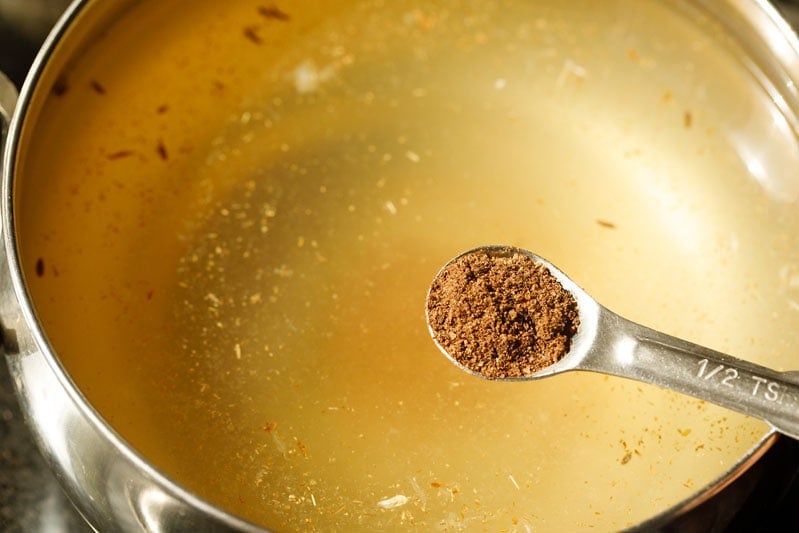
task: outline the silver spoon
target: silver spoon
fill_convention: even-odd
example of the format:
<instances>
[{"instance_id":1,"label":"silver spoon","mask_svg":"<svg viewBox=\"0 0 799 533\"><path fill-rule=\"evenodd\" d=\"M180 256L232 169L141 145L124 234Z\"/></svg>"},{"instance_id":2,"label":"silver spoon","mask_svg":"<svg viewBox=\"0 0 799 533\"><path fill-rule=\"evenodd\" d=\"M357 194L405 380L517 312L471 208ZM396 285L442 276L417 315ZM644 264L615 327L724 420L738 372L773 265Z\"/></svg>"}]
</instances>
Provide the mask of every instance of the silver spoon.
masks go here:
<instances>
[{"instance_id":1,"label":"silver spoon","mask_svg":"<svg viewBox=\"0 0 799 533\"><path fill-rule=\"evenodd\" d=\"M537 255L526 250L504 246L486 246L467 251L453 259L440 271L439 275L454 261L468 254L483 252L496 255L521 254L544 266L576 300L580 323L567 353L558 361L531 375L499 379L505 381L535 380L574 370L590 371L628 378L659 386L719 405L765 421L782 434L799 440L799 372L778 372L665 334L623 318L602 306L555 266ZM469 373L483 378L492 379L461 364L438 342L428 314L428 327L437 346L455 364Z\"/></svg>"}]
</instances>

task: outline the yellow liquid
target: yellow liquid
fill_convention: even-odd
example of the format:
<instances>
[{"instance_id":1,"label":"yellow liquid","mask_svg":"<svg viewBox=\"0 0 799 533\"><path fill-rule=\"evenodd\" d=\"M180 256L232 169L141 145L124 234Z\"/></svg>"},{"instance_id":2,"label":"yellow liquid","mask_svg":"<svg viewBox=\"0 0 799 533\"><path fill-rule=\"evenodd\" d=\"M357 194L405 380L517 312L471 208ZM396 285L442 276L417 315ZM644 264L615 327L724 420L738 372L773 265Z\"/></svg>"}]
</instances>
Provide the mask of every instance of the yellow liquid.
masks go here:
<instances>
[{"instance_id":1,"label":"yellow liquid","mask_svg":"<svg viewBox=\"0 0 799 533\"><path fill-rule=\"evenodd\" d=\"M48 98L24 146L17 191L20 241L30 290L47 336L80 389L116 431L167 476L235 515L278 530L435 529L535 530L616 529L640 522L683 500L725 474L768 431L763 423L647 385L581 373L533 383L494 384L464 375L435 350L424 323L424 294L437 269L456 253L473 246L498 243L525 247L551 260L608 307L639 322L779 369L797 368L799 320L796 143L783 120L730 44L718 45L716 27L669 2L526 2L324 2L281 3L289 21L261 16L256 2L141 2L62 74L68 91Z\"/></svg>"}]
</instances>

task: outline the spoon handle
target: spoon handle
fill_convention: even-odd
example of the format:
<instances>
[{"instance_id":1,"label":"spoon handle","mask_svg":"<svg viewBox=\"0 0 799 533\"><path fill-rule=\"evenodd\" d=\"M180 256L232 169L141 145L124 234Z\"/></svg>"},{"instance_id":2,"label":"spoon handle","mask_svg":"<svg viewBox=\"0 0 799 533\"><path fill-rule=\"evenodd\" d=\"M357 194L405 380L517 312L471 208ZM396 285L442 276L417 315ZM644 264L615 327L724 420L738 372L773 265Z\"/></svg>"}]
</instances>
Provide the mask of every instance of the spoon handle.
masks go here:
<instances>
[{"instance_id":1,"label":"spoon handle","mask_svg":"<svg viewBox=\"0 0 799 533\"><path fill-rule=\"evenodd\" d=\"M799 381L795 372L778 372L665 334L630 321L603 308L600 319L612 322L601 328L610 327L619 334L603 339L604 349L612 349L613 357L610 364L601 362L602 357L589 358L582 364L590 370L592 360L598 364L592 369L662 386L766 421L778 431L795 439L799 439Z\"/></svg>"}]
</instances>

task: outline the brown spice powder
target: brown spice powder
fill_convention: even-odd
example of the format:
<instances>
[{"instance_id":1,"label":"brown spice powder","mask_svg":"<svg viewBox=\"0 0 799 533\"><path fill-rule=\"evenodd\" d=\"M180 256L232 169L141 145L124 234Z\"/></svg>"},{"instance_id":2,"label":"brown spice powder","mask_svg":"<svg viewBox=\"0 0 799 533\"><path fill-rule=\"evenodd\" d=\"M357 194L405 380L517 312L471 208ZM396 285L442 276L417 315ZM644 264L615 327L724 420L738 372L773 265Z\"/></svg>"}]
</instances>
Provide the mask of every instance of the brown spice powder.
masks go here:
<instances>
[{"instance_id":1,"label":"brown spice powder","mask_svg":"<svg viewBox=\"0 0 799 533\"><path fill-rule=\"evenodd\" d=\"M427 310L429 324L436 340L457 362L489 379L529 376L560 360L569 351L571 340L580 325L576 300L543 265L524 255L508 249L493 251L480 250L460 256L445 267L434 280L428 293Z\"/></svg>"}]
</instances>

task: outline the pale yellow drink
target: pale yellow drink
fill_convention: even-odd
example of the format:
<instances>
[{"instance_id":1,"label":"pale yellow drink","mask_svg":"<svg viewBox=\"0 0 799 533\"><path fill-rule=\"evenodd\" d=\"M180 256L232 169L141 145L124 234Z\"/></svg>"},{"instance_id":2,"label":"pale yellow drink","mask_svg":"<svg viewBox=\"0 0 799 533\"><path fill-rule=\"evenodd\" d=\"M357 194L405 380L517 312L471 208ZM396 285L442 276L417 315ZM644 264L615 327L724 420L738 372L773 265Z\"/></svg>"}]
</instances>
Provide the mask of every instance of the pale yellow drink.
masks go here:
<instances>
[{"instance_id":1,"label":"pale yellow drink","mask_svg":"<svg viewBox=\"0 0 799 533\"><path fill-rule=\"evenodd\" d=\"M232 513L278 530L430 529L525 530L619 529L653 516L722 476L768 431L763 424L676 394L615 378L578 374L532 383L491 383L467 376L438 353L424 325L424 294L437 269L458 252L483 244L519 245L553 261L606 306L636 321L775 368L797 368L799 292L796 139L730 39L680 2L476 2L285 2L269 14L260 3L207 1L144 2L116 25L62 75L62 94L50 96L23 151L17 202L23 257L37 312L54 347L85 396L120 435L169 477Z\"/></svg>"}]
</instances>

